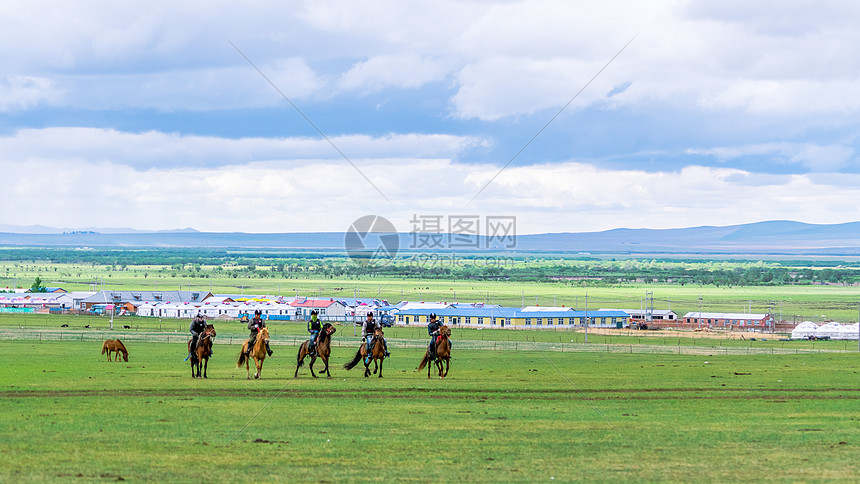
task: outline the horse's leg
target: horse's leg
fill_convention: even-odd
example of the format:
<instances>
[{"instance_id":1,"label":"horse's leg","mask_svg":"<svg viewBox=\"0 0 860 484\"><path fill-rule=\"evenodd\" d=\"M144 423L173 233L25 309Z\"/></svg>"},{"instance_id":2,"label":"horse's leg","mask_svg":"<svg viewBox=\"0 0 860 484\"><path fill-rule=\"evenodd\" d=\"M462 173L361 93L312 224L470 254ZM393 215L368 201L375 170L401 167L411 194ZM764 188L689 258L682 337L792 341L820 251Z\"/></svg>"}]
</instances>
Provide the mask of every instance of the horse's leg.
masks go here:
<instances>
[{"instance_id":1,"label":"horse's leg","mask_svg":"<svg viewBox=\"0 0 860 484\"><path fill-rule=\"evenodd\" d=\"M314 378L317 378L317 375L314 373L313 366L317 359L317 355L313 355L310 362L309 367L311 373Z\"/></svg>"},{"instance_id":2,"label":"horse's leg","mask_svg":"<svg viewBox=\"0 0 860 484\"><path fill-rule=\"evenodd\" d=\"M249 356L245 358L246 367L246 371L247 379L250 379L249 362L249 361L251 357Z\"/></svg>"},{"instance_id":3,"label":"horse's leg","mask_svg":"<svg viewBox=\"0 0 860 484\"><path fill-rule=\"evenodd\" d=\"M255 374L255 379L259 379L261 376L261 369L263 360L261 359L255 359L256 368L257 370Z\"/></svg>"},{"instance_id":4,"label":"horse's leg","mask_svg":"<svg viewBox=\"0 0 860 484\"><path fill-rule=\"evenodd\" d=\"M379 373L378 377L381 378L382 378L382 370L384 359L384 357L379 360Z\"/></svg>"},{"instance_id":5,"label":"horse's leg","mask_svg":"<svg viewBox=\"0 0 860 484\"><path fill-rule=\"evenodd\" d=\"M299 353L297 359L297 366L295 371L294 378L297 377L298 371L305 357L305 344L303 343L300 347Z\"/></svg>"},{"instance_id":6,"label":"horse's leg","mask_svg":"<svg viewBox=\"0 0 860 484\"><path fill-rule=\"evenodd\" d=\"M207 373L208 365L208 358L207 356L204 360L204 364L203 377L208 379Z\"/></svg>"},{"instance_id":7,"label":"horse's leg","mask_svg":"<svg viewBox=\"0 0 860 484\"><path fill-rule=\"evenodd\" d=\"M329 357L327 356L326 355L323 359L323 360L325 364L324 372L326 373L327 377L327 378L331 378L331 376L329 370Z\"/></svg>"}]
</instances>

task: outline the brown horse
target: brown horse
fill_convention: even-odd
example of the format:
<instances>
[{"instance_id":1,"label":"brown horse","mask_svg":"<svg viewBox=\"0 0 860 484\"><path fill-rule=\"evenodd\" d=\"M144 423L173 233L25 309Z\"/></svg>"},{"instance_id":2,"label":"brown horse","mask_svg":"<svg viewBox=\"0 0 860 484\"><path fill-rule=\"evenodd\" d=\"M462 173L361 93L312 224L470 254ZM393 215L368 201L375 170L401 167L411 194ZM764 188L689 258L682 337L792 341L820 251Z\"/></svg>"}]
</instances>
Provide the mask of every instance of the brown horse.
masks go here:
<instances>
[{"instance_id":1,"label":"brown horse","mask_svg":"<svg viewBox=\"0 0 860 484\"><path fill-rule=\"evenodd\" d=\"M191 348L192 340L188 340L188 350L191 355L191 368L192 378L201 378L201 361L203 364L203 378L207 378L208 360L212 353L212 340L217 334L213 324L207 324L204 332L198 336L197 346L193 352Z\"/></svg>"},{"instance_id":2,"label":"brown horse","mask_svg":"<svg viewBox=\"0 0 860 484\"><path fill-rule=\"evenodd\" d=\"M111 353L115 351L114 361L119 361L120 352L122 353L124 361L128 362L128 352L125 347L121 341L117 339L118 340L104 340L103 346L101 354L107 354L107 361L111 361Z\"/></svg>"},{"instance_id":3,"label":"brown horse","mask_svg":"<svg viewBox=\"0 0 860 484\"><path fill-rule=\"evenodd\" d=\"M256 341L250 352L250 356L246 358L246 354L250 340L246 340L243 344L237 363L237 368L241 368L243 364L246 366L247 378L250 379L249 364L250 358L255 359L256 371L254 378L256 379L260 378L262 365L267 355L266 344L269 339L269 333L267 328L261 328L257 335Z\"/></svg>"},{"instance_id":4,"label":"brown horse","mask_svg":"<svg viewBox=\"0 0 860 484\"><path fill-rule=\"evenodd\" d=\"M363 360L365 365L365 377L369 377L371 373L369 367L372 360L374 367L373 374L377 373L377 368L379 372L379 378L382 378L382 364L385 358L385 352L383 338L384 332L380 329L376 329L371 344L371 359L369 362L366 358L367 354L366 344L362 343L353 360L344 365L344 369L349 370L357 366L358 362Z\"/></svg>"},{"instance_id":5,"label":"brown horse","mask_svg":"<svg viewBox=\"0 0 860 484\"><path fill-rule=\"evenodd\" d=\"M325 323L319 335L319 340L316 346L315 354L312 357L309 366L312 376L317 379L317 375L313 372L313 366L318 357L322 359L325 365L323 372L330 378L329 368L330 344L331 336L335 333L336 329L329 323ZM300 347L297 359L297 368L294 376L297 377L298 370L303 364L303 360L308 354L308 341L304 341Z\"/></svg>"},{"instance_id":6,"label":"brown horse","mask_svg":"<svg viewBox=\"0 0 860 484\"><path fill-rule=\"evenodd\" d=\"M446 324L439 329L439 334L436 340L436 354L435 361L440 378L447 376L450 363L451 351L450 337L451 331ZM428 372L428 379L430 378L431 368L430 354L428 349L417 370L422 370L427 364ZM443 362L444 364L444 373L443 370Z\"/></svg>"}]
</instances>

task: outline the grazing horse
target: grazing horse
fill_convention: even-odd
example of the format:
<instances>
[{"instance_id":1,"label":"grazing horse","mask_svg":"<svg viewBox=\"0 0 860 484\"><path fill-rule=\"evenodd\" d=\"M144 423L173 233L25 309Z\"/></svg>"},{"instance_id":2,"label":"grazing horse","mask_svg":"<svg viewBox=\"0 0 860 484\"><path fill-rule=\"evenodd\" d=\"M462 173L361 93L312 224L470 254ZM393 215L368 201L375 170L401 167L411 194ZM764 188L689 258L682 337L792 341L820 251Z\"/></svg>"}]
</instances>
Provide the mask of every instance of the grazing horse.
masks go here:
<instances>
[{"instance_id":1,"label":"grazing horse","mask_svg":"<svg viewBox=\"0 0 860 484\"><path fill-rule=\"evenodd\" d=\"M325 323L319 335L319 340L316 346L315 354L312 357L309 366L312 376L317 379L317 375L313 372L313 366L318 357L322 359L325 365L323 372L330 378L329 366L330 346L331 335L335 333L336 329L329 323ZM294 377L297 377L298 370L303 364L303 360L308 354L308 342L306 339L300 347L297 358L297 367Z\"/></svg>"},{"instance_id":2,"label":"grazing horse","mask_svg":"<svg viewBox=\"0 0 860 484\"><path fill-rule=\"evenodd\" d=\"M362 343L353 360L344 365L344 369L349 370L357 366L358 362L364 360L365 364L365 377L369 377L371 373L369 367L372 360L374 367L373 374L377 373L377 368L379 372L378 378L382 378L382 364L385 358L385 352L383 338L383 331L380 329L376 329L371 344L371 362L366 359L367 353L366 344Z\"/></svg>"},{"instance_id":3,"label":"grazing horse","mask_svg":"<svg viewBox=\"0 0 860 484\"><path fill-rule=\"evenodd\" d=\"M188 341L188 350L191 355L191 368L192 378L201 378L201 361L203 364L203 378L207 378L208 360L212 353L212 340L217 334L213 324L208 324L205 331L199 335L196 347L193 352L191 347L193 339Z\"/></svg>"},{"instance_id":4,"label":"grazing horse","mask_svg":"<svg viewBox=\"0 0 860 484\"><path fill-rule=\"evenodd\" d=\"M451 350L450 337L451 331L446 324L439 329L439 334L436 340L436 353L435 362L441 379L447 376L450 363ZM428 349L417 370L422 370L427 364L428 372L428 380L430 377L431 367L430 354ZM443 361L444 363L444 373L443 370Z\"/></svg>"},{"instance_id":5,"label":"grazing horse","mask_svg":"<svg viewBox=\"0 0 860 484\"><path fill-rule=\"evenodd\" d=\"M118 340L104 340L103 346L101 354L107 354L107 360L111 362L111 353L115 351L114 361L119 361L120 352L122 353L124 361L127 362L128 360L128 352L125 347L121 341L117 339Z\"/></svg>"},{"instance_id":6,"label":"grazing horse","mask_svg":"<svg viewBox=\"0 0 860 484\"><path fill-rule=\"evenodd\" d=\"M246 354L250 340L246 340L243 344L237 363L237 368L241 368L243 364L246 366L247 378L250 379L249 365L249 361L252 357L255 360L256 370L254 377L256 379L260 378L262 365L267 355L266 347L266 343L269 339L269 333L267 328L261 328L257 335L255 343L250 352L250 357L246 357Z\"/></svg>"}]
</instances>

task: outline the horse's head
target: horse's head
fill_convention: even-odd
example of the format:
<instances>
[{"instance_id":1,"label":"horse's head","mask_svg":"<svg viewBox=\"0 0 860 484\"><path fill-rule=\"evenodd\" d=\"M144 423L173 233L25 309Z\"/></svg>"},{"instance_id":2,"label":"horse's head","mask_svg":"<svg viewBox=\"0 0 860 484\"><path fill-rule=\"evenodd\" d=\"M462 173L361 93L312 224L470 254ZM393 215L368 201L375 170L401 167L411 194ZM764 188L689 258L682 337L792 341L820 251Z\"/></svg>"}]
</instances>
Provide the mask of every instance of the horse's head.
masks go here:
<instances>
[{"instance_id":1,"label":"horse's head","mask_svg":"<svg viewBox=\"0 0 860 484\"><path fill-rule=\"evenodd\" d=\"M207 324L206 329L206 333L208 333L210 337L215 337L217 334L215 330L214 325L210 324Z\"/></svg>"},{"instance_id":2,"label":"horse's head","mask_svg":"<svg viewBox=\"0 0 860 484\"><path fill-rule=\"evenodd\" d=\"M269 339L269 333L268 329L264 327L265 328L261 328L258 335L258 339L260 339L264 341L268 341Z\"/></svg>"},{"instance_id":3,"label":"horse's head","mask_svg":"<svg viewBox=\"0 0 860 484\"><path fill-rule=\"evenodd\" d=\"M382 329L380 328L376 328L374 334L376 336L384 336L384 333Z\"/></svg>"},{"instance_id":4,"label":"horse's head","mask_svg":"<svg viewBox=\"0 0 860 484\"><path fill-rule=\"evenodd\" d=\"M331 325L330 323L326 323L323 327L323 331L325 334L330 336L336 332L336 328Z\"/></svg>"},{"instance_id":5,"label":"horse's head","mask_svg":"<svg viewBox=\"0 0 860 484\"><path fill-rule=\"evenodd\" d=\"M125 362L128 362L128 352L126 351L124 352L123 353L123 358Z\"/></svg>"},{"instance_id":6,"label":"horse's head","mask_svg":"<svg viewBox=\"0 0 860 484\"><path fill-rule=\"evenodd\" d=\"M451 333L450 329L447 325L443 325L439 330L440 335L447 336L445 337L450 337Z\"/></svg>"}]
</instances>

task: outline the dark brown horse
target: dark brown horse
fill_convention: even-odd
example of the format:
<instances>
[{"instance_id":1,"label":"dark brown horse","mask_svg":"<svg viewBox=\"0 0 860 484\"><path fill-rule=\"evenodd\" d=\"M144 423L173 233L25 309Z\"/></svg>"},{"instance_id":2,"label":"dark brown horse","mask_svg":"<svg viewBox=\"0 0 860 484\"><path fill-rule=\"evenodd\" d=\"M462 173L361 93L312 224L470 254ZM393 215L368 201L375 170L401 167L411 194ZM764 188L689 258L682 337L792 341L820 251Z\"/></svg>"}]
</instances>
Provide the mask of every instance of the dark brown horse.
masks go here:
<instances>
[{"instance_id":1,"label":"dark brown horse","mask_svg":"<svg viewBox=\"0 0 860 484\"><path fill-rule=\"evenodd\" d=\"M129 361L128 360L128 352L125 347L121 341L117 339L118 340L104 340L103 346L101 354L107 354L107 360L111 362L111 353L115 351L114 361L119 361L119 357L121 352L125 362Z\"/></svg>"},{"instance_id":2,"label":"dark brown horse","mask_svg":"<svg viewBox=\"0 0 860 484\"><path fill-rule=\"evenodd\" d=\"M313 366L319 356L323 361L326 366L322 372L326 374L328 378L332 378L329 371L329 363L331 335L335 333L336 329L329 323L325 323L320 332L316 346L315 353L311 358L309 368L313 377L318 378L313 370ZM300 347L297 358L297 367L294 377L297 377L298 371L303 364L304 359L308 354L308 341L304 341Z\"/></svg>"},{"instance_id":3,"label":"dark brown horse","mask_svg":"<svg viewBox=\"0 0 860 484\"><path fill-rule=\"evenodd\" d=\"M255 361L256 371L254 378L256 379L260 378L262 365L267 355L266 347L266 343L269 339L269 333L267 328L261 328L257 335L256 341L250 352L250 357L246 357L246 354L250 340L246 340L243 344L237 363L237 368L241 368L244 363L246 367L247 377L250 380L249 361L252 357Z\"/></svg>"},{"instance_id":4,"label":"dark brown horse","mask_svg":"<svg viewBox=\"0 0 860 484\"><path fill-rule=\"evenodd\" d=\"M440 379L447 376L450 363L451 350L450 337L451 331L446 324L439 329L439 334L436 340L436 356L434 360L438 369ZM422 370L427 364L428 374L428 380L430 377L431 367L430 354L428 349L417 370ZM444 364L444 373L443 370L443 362Z\"/></svg>"},{"instance_id":5,"label":"dark brown horse","mask_svg":"<svg viewBox=\"0 0 860 484\"><path fill-rule=\"evenodd\" d=\"M208 378L207 374L208 360L212 353L212 340L217 334L213 324L207 324L204 332L198 336L198 340L196 348L193 352L191 348L192 340L188 340L188 349L191 356L191 366L192 378L201 378L201 361L203 366L203 378Z\"/></svg>"},{"instance_id":6,"label":"dark brown horse","mask_svg":"<svg viewBox=\"0 0 860 484\"><path fill-rule=\"evenodd\" d=\"M365 365L365 377L369 377L371 373L369 367L371 362L374 364L373 374L379 372L378 377L382 379L382 365L385 358L385 352L383 338L384 332L380 329L376 329L371 344L371 359L369 362L366 358L367 354L366 344L362 343L353 360L344 365L344 369L349 370L357 366L358 362L363 360Z\"/></svg>"}]
</instances>

